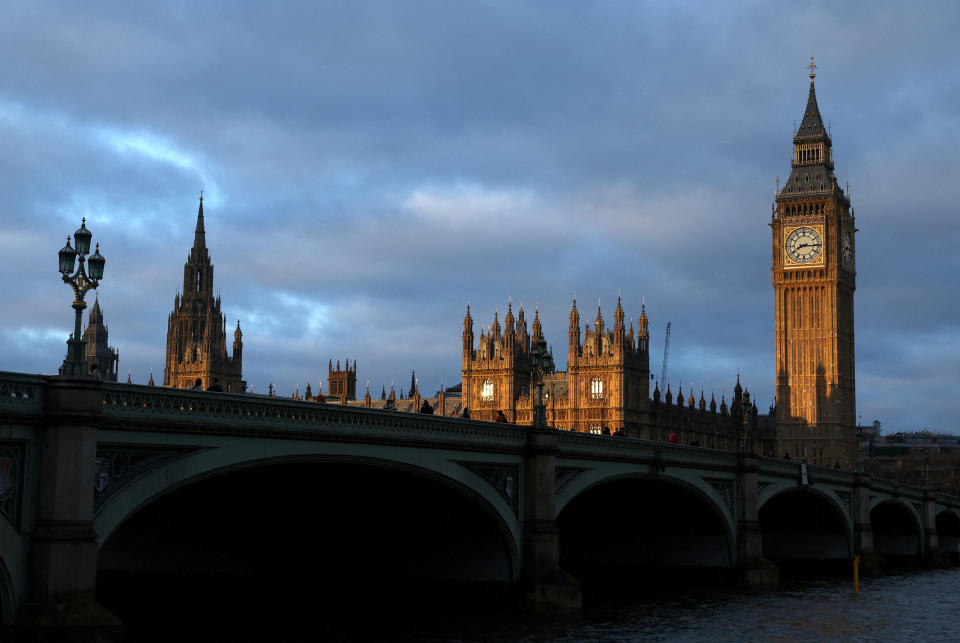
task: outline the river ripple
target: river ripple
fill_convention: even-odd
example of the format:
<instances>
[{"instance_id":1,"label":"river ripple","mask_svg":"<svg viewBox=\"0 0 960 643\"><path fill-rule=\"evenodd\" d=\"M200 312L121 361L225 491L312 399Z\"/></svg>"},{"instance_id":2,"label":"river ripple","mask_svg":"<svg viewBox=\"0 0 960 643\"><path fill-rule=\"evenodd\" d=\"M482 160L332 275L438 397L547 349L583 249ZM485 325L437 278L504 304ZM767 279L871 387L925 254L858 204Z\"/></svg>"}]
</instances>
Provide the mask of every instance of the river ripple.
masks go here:
<instances>
[{"instance_id":1,"label":"river ripple","mask_svg":"<svg viewBox=\"0 0 960 643\"><path fill-rule=\"evenodd\" d=\"M781 592L765 594L744 594L725 591L695 591L656 598L625 599L587 608L580 622L557 622L531 623L508 618L495 622L463 621L464 631L420 632L401 637L407 640L514 641L867 641L960 641L960 569L897 574L875 579L864 579L858 596L853 595L852 582L835 578L799 581Z\"/></svg>"}]
</instances>

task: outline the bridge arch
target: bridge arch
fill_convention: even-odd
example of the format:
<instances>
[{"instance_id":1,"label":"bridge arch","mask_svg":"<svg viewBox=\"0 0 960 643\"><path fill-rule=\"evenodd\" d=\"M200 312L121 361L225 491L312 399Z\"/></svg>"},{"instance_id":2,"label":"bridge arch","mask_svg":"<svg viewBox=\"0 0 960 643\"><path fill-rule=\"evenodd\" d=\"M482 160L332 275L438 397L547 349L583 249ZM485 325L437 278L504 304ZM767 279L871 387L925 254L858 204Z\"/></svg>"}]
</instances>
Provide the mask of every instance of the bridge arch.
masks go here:
<instances>
[{"instance_id":1,"label":"bridge arch","mask_svg":"<svg viewBox=\"0 0 960 643\"><path fill-rule=\"evenodd\" d=\"M736 561L736 544L735 525L730 511L717 489L701 479L633 471L629 472L622 471L615 474L585 473L560 494L557 500L557 519L561 534L561 555L571 550L571 542L581 538L576 532L582 525L571 524L576 520L575 511L583 520L586 507L596 504L592 510L611 519L611 525L622 531L621 536L637 528L644 529L633 513L639 507L628 503L631 496L649 498L650 494L666 493L676 500L675 506L695 507L693 513L701 516L701 530L696 533L689 533L690 524L682 524L685 516L673 515L678 521L669 539L673 552L660 549L664 543L657 541L655 533L633 534L639 537L655 537L645 542L646 551L623 555L628 564L691 565L710 567L730 567ZM625 552L634 544L614 537L613 545ZM652 564L650 552L659 551L662 555ZM735 487L731 481L728 492L731 496ZM588 530L596 534L595 523ZM600 508L610 504L610 512ZM686 543L685 538L693 539Z\"/></svg>"},{"instance_id":2,"label":"bridge arch","mask_svg":"<svg viewBox=\"0 0 960 643\"><path fill-rule=\"evenodd\" d=\"M611 471L588 468L558 489L556 501L556 512L558 516L569 503L586 491L596 486L617 480L632 478L651 480L660 480L679 486L704 501L723 521L729 542L735 543L736 519L733 513L733 497L736 487L735 478L713 481L716 486L695 473L681 470L662 473L654 473L629 467L620 466Z\"/></svg>"},{"instance_id":3,"label":"bridge arch","mask_svg":"<svg viewBox=\"0 0 960 643\"><path fill-rule=\"evenodd\" d=\"M887 556L910 556L922 553L923 533L922 519L917 509L901 498L878 498L871 502L870 519L874 540L874 552Z\"/></svg>"},{"instance_id":4,"label":"bridge arch","mask_svg":"<svg viewBox=\"0 0 960 643\"><path fill-rule=\"evenodd\" d=\"M853 551L853 531L849 515L836 496L828 491L809 486L794 486L777 489L758 498L758 516L762 532L764 557L775 559L813 559L826 560L849 559Z\"/></svg>"},{"instance_id":5,"label":"bridge arch","mask_svg":"<svg viewBox=\"0 0 960 643\"><path fill-rule=\"evenodd\" d=\"M437 483L458 493L464 501L475 505L492 521L503 540L510 577L516 579L520 569L520 529L517 515L504 497L485 479L469 468L444 458L417 459L391 448L378 456L372 454L368 444L365 454L355 453L352 445L346 444L336 452L331 452L331 443L310 443L314 449L299 450L296 444L281 445L287 452L264 455L262 446L251 453L248 444L238 443L221 447L199 450L146 472L111 494L97 510L94 523L101 549L117 529L137 512L166 495L194 484L231 473L278 465L308 463L350 465L402 472ZM318 446L325 448L327 452L316 452Z\"/></svg>"},{"instance_id":6,"label":"bridge arch","mask_svg":"<svg viewBox=\"0 0 960 643\"><path fill-rule=\"evenodd\" d=\"M13 582L4 560L0 556L0 628L8 625L13 621L16 611L17 602L16 599L16 594Z\"/></svg>"},{"instance_id":7,"label":"bridge arch","mask_svg":"<svg viewBox=\"0 0 960 643\"><path fill-rule=\"evenodd\" d=\"M960 555L960 515L954 508L945 508L937 513L935 519L935 525L938 537L939 550L951 556L951 558L957 559Z\"/></svg>"}]
</instances>

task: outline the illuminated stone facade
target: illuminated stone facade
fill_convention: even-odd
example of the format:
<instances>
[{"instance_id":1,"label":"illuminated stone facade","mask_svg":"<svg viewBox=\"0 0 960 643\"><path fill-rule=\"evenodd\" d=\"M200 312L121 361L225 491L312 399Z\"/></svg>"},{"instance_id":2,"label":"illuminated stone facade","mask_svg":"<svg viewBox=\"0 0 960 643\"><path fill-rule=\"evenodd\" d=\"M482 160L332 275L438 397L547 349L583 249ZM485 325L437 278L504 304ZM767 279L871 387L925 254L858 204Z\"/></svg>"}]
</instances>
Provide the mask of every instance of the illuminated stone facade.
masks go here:
<instances>
[{"instance_id":1,"label":"illuminated stone facade","mask_svg":"<svg viewBox=\"0 0 960 643\"><path fill-rule=\"evenodd\" d=\"M855 255L855 217L847 194L839 187L834 171L831 136L822 122L815 93L813 66L811 62L809 95L804 117L794 137L791 176L778 192L771 216L772 244L772 278L775 294L775 330L777 378L776 415L779 454L821 465L838 465L849 470L854 467L856 444L854 330Z\"/></svg>"},{"instance_id":2,"label":"illuminated stone facade","mask_svg":"<svg viewBox=\"0 0 960 643\"><path fill-rule=\"evenodd\" d=\"M227 332L226 317L221 314L221 298L213 294L213 267L205 241L203 201L201 196L198 213L194 244L184 268L183 295L176 294L173 312L169 315L164 376L164 385L181 388L195 388L219 390L227 392L244 392L247 384L242 378L242 333L238 322L234 332L233 355L228 354L226 342Z\"/></svg>"},{"instance_id":3,"label":"illuminated stone facade","mask_svg":"<svg viewBox=\"0 0 960 643\"><path fill-rule=\"evenodd\" d=\"M618 297L612 329L607 329L599 307L593 327L587 324L581 341L580 315L575 300L570 315L567 371L556 371L550 353L544 375L544 398L548 425L564 429L597 433L621 430L629 434L639 434L640 428L646 425L649 408L649 337L647 315L642 308L636 335L632 324L626 329L622 304ZM473 419L495 421L501 411L508 422L531 425L533 421L533 405L536 389L531 357L531 345L544 340L538 311L529 334L522 306L515 319L510 303L502 328L496 313L489 334L482 331L475 348L472 317L468 308L464 322L462 364L462 403Z\"/></svg>"}]
</instances>

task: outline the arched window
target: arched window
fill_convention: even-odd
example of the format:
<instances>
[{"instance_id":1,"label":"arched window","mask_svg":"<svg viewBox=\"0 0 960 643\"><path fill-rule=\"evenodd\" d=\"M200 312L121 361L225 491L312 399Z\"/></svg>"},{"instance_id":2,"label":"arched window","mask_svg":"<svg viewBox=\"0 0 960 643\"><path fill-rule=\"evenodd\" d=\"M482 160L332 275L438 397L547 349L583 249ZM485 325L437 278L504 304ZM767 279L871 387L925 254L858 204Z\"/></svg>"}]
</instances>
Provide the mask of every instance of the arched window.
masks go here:
<instances>
[{"instance_id":1,"label":"arched window","mask_svg":"<svg viewBox=\"0 0 960 643\"><path fill-rule=\"evenodd\" d=\"M591 380L591 398L596 399L603 398L603 382L601 378L596 377Z\"/></svg>"},{"instance_id":2,"label":"arched window","mask_svg":"<svg viewBox=\"0 0 960 643\"><path fill-rule=\"evenodd\" d=\"M494 398L494 384L492 379L486 379L483 384L481 394L481 399L485 401L492 401Z\"/></svg>"}]
</instances>

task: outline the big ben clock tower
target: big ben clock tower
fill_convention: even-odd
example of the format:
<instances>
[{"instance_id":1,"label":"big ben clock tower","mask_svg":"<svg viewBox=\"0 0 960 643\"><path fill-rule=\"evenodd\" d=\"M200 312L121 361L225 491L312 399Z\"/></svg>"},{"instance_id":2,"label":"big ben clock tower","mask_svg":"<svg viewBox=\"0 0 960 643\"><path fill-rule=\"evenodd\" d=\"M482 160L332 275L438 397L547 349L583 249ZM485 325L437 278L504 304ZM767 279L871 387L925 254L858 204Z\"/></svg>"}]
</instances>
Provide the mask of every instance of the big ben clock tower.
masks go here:
<instances>
[{"instance_id":1,"label":"big ben clock tower","mask_svg":"<svg viewBox=\"0 0 960 643\"><path fill-rule=\"evenodd\" d=\"M822 121L814 91L815 66L811 56L809 96L803 119L795 134L790 177L777 194L772 217L772 279L775 292L775 330L777 375L776 416L779 454L817 464L853 469L856 461L855 382L854 351L855 221L848 197L839 186L834 171L831 138Z\"/></svg>"}]
</instances>

